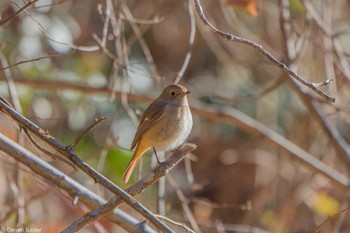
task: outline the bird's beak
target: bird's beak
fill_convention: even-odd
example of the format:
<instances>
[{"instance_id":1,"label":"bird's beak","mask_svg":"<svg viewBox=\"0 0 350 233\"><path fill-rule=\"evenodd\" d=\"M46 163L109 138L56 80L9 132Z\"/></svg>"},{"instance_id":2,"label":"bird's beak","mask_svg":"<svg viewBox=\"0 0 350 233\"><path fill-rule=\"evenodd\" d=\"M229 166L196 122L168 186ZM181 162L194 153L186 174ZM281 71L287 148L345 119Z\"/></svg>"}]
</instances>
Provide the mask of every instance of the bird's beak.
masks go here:
<instances>
[{"instance_id":1,"label":"bird's beak","mask_svg":"<svg viewBox=\"0 0 350 233\"><path fill-rule=\"evenodd\" d=\"M187 91L180 94L182 96L186 96L191 93L189 92L191 91Z\"/></svg>"}]
</instances>

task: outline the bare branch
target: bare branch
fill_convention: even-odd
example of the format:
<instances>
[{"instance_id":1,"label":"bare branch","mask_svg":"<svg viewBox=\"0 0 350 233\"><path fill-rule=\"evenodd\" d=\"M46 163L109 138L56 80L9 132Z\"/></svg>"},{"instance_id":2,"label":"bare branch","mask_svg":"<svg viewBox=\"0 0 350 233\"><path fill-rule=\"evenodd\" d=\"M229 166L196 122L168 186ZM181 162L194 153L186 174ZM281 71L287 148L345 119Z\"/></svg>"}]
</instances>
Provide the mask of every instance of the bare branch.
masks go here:
<instances>
[{"instance_id":1,"label":"bare branch","mask_svg":"<svg viewBox=\"0 0 350 233\"><path fill-rule=\"evenodd\" d=\"M180 188L176 183L172 176L169 173L166 177L169 183L175 191L179 199L183 210L187 218L195 232L200 233L202 232L199 227L188 204L188 200Z\"/></svg>"},{"instance_id":2,"label":"bare branch","mask_svg":"<svg viewBox=\"0 0 350 233\"><path fill-rule=\"evenodd\" d=\"M26 128L22 128L25 133L35 147L50 157L55 160L57 159L65 163L75 170L76 172L77 170L77 169L70 161L59 156L55 154L54 154L40 146L30 134Z\"/></svg>"},{"instance_id":3,"label":"bare branch","mask_svg":"<svg viewBox=\"0 0 350 233\"><path fill-rule=\"evenodd\" d=\"M341 215L346 213L350 210L349 208L345 208L347 209L344 209L340 211L336 214L328 218L321 224L316 227L312 232L312 233L316 233L319 232L320 229L329 222L332 221L332 220L337 218Z\"/></svg>"},{"instance_id":4,"label":"bare branch","mask_svg":"<svg viewBox=\"0 0 350 233\"><path fill-rule=\"evenodd\" d=\"M131 19L127 18L122 15L121 17L123 20L130 21L134 23L143 24L156 24L161 22L165 19L163 17L159 17L157 14L153 19L134 19L136 18Z\"/></svg>"},{"instance_id":5,"label":"bare branch","mask_svg":"<svg viewBox=\"0 0 350 233\"><path fill-rule=\"evenodd\" d=\"M325 22L323 20L311 3L309 0L301 0L302 3L308 12L316 23L316 24L327 37L331 40L333 48L339 60L340 65L343 73L348 80L350 80L350 67L349 63L346 58L345 54L338 39L334 36L332 28Z\"/></svg>"},{"instance_id":6,"label":"bare branch","mask_svg":"<svg viewBox=\"0 0 350 233\"><path fill-rule=\"evenodd\" d=\"M11 70L3 70L7 86L11 101L12 101L14 109L15 109L20 112L22 112L22 108L19 99L16 86L15 85L12 74L10 71ZM7 66L8 66L8 62L6 58L3 53L0 53L0 57L1 65L2 67ZM8 103L7 100L6 103Z\"/></svg>"},{"instance_id":7,"label":"bare branch","mask_svg":"<svg viewBox=\"0 0 350 233\"><path fill-rule=\"evenodd\" d=\"M0 69L0 70L4 70L3 71L10 68L17 66L21 64L23 64L27 63L41 60L54 57L63 56L62 54L49 54L51 55L36 58L22 61L18 62L14 64L11 64L7 66Z\"/></svg>"},{"instance_id":8,"label":"bare branch","mask_svg":"<svg viewBox=\"0 0 350 233\"><path fill-rule=\"evenodd\" d=\"M207 223L203 223L202 225L208 227L210 227L216 230L219 227L223 230L221 231L228 232L232 232L249 233L272 233L272 232L264 230L260 228L252 226L241 224L229 224L215 223L215 225ZM218 226L219 225L216 224L221 224Z\"/></svg>"},{"instance_id":9,"label":"bare branch","mask_svg":"<svg viewBox=\"0 0 350 233\"><path fill-rule=\"evenodd\" d=\"M66 43L67 42L58 41L54 39L49 36L46 30L41 23L37 20L25 9L21 10L24 11L38 26L46 36L48 40L58 44L64 45L75 50L77 50L87 52L92 52L100 50L98 45L94 46L80 46L72 44ZM15 5L19 7L19 6L15 1L11 0L11 2ZM32 0L31 3L38 1L39 0ZM0 25L1 27L1 23Z\"/></svg>"},{"instance_id":10,"label":"bare branch","mask_svg":"<svg viewBox=\"0 0 350 233\"><path fill-rule=\"evenodd\" d=\"M154 215L157 216L159 218L167 221L170 222L170 223L183 228L188 232L193 233L197 233L191 229L184 224L182 223L177 222L164 216L160 215L156 214L158 215Z\"/></svg>"},{"instance_id":11,"label":"bare branch","mask_svg":"<svg viewBox=\"0 0 350 233\"><path fill-rule=\"evenodd\" d=\"M130 21L129 22L131 27L136 36L141 47L148 63L150 64L150 66L152 73L154 79L158 82L162 79L161 78L157 69L156 65L155 65L153 57L150 51L146 42L142 36L141 30L139 28L134 22ZM132 19L134 18L128 7L124 4L122 6L123 13L127 18Z\"/></svg>"},{"instance_id":12,"label":"bare branch","mask_svg":"<svg viewBox=\"0 0 350 233\"><path fill-rule=\"evenodd\" d=\"M0 26L1 26L7 23L16 17L23 11L33 4L39 0L31 0L26 4L13 14L7 18L3 20L0 20ZM15 2L11 0L12 4L13 3Z\"/></svg>"},{"instance_id":13,"label":"bare branch","mask_svg":"<svg viewBox=\"0 0 350 233\"><path fill-rule=\"evenodd\" d=\"M323 86L328 85L335 80L331 79L328 79L320 83L315 83L315 85L319 87Z\"/></svg>"},{"instance_id":14,"label":"bare branch","mask_svg":"<svg viewBox=\"0 0 350 233\"><path fill-rule=\"evenodd\" d=\"M74 150L74 149L79 142L91 131L99 125L103 123L105 121L109 119L107 118L109 117L105 116L99 119L95 119L95 121L87 128L77 137L76 137L71 145L67 146L67 149L70 150Z\"/></svg>"},{"instance_id":15,"label":"bare branch","mask_svg":"<svg viewBox=\"0 0 350 233\"><path fill-rule=\"evenodd\" d=\"M235 98L228 98L223 96L217 95L212 96L220 101L223 101L228 104L245 103L256 101L260 98L261 98L275 90L280 86L281 86L283 82L282 79L276 79L276 80L269 84L261 90L251 96Z\"/></svg>"},{"instance_id":16,"label":"bare branch","mask_svg":"<svg viewBox=\"0 0 350 233\"><path fill-rule=\"evenodd\" d=\"M307 81L300 77L297 73L293 71L284 64L275 58L260 45L256 43L243 38L237 37L229 33L220 30L215 27L209 22L204 14L202 7L200 4L199 0L194 0L195 6L198 14L203 23L209 27L214 33L222 37L227 40L247 45L255 49L263 55L274 64L279 68L288 74L288 77L292 77L296 80L309 88L315 92L329 101L335 103L335 98L330 96L319 89L314 83Z\"/></svg>"},{"instance_id":17,"label":"bare branch","mask_svg":"<svg viewBox=\"0 0 350 233\"><path fill-rule=\"evenodd\" d=\"M190 22L190 30L189 43L189 47L183 64L180 70L174 80L173 83L178 83L182 78L187 68L191 58L192 54L193 46L195 38L195 34L196 30L195 20L193 8L192 0L187 0L188 4L187 4Z\"/></svg>"}]
</instances>

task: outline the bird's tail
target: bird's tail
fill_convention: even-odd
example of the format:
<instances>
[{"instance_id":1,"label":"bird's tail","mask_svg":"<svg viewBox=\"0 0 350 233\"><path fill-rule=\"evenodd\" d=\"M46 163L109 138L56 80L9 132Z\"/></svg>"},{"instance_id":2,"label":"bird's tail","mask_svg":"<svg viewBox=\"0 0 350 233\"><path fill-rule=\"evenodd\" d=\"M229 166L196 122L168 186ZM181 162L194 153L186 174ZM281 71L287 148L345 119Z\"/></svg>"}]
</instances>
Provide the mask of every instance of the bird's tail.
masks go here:
<instances>
[{"instance_id":1,"label":"bird's tail","mask_svg":"<svg viewBox=\"0 0 350 233\"><path fill-rule=\"evenodd\" d=\"M140 141L140 143L138 143L137 147L126 169L122 177L122 181L123 183L127 183L132 173L138 162L142 156L150 147L144 146L141 142L143 141Z\"/></svg>"}]
</instances>

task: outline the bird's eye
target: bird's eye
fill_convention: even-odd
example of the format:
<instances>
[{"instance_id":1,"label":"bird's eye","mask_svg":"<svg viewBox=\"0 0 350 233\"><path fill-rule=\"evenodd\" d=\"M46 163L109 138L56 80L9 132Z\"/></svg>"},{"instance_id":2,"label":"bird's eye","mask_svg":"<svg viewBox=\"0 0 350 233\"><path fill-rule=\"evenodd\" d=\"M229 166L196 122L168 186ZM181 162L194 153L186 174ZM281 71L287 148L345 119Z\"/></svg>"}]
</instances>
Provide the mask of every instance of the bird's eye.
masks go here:
<instances>
[{"instance_id":1,"label":"bird's eye","mask_svg":"<svg viewBox=\"0 0 350 233\"><path fill-rule=\"evenodd\" d=\"M173 91L171 91L170 94L171 96L175 96L177 94Z\"/></svg>"}]
</instances>

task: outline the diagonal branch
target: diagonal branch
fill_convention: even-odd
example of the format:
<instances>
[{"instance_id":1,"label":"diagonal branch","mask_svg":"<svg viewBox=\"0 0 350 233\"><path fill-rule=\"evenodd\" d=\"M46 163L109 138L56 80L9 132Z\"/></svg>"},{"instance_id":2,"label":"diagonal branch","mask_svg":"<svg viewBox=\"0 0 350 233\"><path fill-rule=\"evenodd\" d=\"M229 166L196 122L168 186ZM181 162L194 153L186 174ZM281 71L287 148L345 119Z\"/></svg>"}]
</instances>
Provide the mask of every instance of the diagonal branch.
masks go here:
<instances>
[{"instance_id":1,"label":"diagonal branch","mask_svg":"<svg viewBox=\"0 0 350 233\"><path fill-rule=\"evenodd\" d=\"M247 45L255 49L263 55L274 64L283 71L289 75L287 76L293 78L302 84L306 86L327 100L334 103L336 99L330 96L321 90L313 83L305 80L299 76L299 75L277 59L264 49L263 46L252 41L242 38L235 36L234 35L220 30L213 26L208 20L204 14L202 7L199 0L194 0L196 10L199 16L203 23L209 27L211 31L227 40Z\"/></svg>"},{"instance_id":2,"label":"diagonal branch","mask_svg":"<svg viewBox=\"0 0 350 233\"><path fill-rule=\"evenodd\" d=\"M99 119L95 119L95 121L87 128L77 137L74 140L72 144L67 147L68 150L74 150L76 146L86 135L100 124L109 119L107 118L109 117L105 116Z\"/></svg>"},{"instance_id":3,"label":"diagonal branch","mask_svg":"<svg viewBox=\"0 0 350 233\"><path fill-rule=\"evenodd\" d=\"M11 20L15 18L17 16L23 11L33 4L39 0L32 0L30 1L25 5L22 7L17 11L13 14L7 18L3 20L0 20L0 26L1 26L7 23Z\"/></svg>"},{"instance_id":4,"label":"diagonal branch","mask_svg":"<svg viewBox=\"0 0 350 233\"><path fill-rule=\"evenodd\" d=\"M195 38L196 29L194 13L193 9L193 5L192 0L187 0L188 4L187 5L190 22L190 30L189 43L189 47L184 60L183 64L176 77L175 78L173 83L178 83L182 78L187 68L191 58L192 54L193 47Z\"/></svg>"},{"instance_id":5,"label":"diagonal branch","mask_svg":"<svg viewBox=\"0 0 350 233\"><path fill-rule=\"evenodd\" d=\"M36 61L39 61L45 59L52 58L60 56L64 56L61 54L50 54L50 55L39 57L32 59L27 60L23 60L13 64L7 65L7 66L0 69L1 70L3 71L10 68L21 65L22 64L28 63Z\"/></svg>"},{"instance_id":6,"label":"diagonal branch","mask_svg":"<svg viewBox=\"0 0 350 233\"><path fill-rule=\"evenodd\" d=\"M26 128L23 128L23 130L29 139L36 148L41 151L45 154L49 156L51 158L55 160L59 160L65 163L76 171L77 171L77 169L70 161L65 158L63 158L57 155L52 153L39 145L36 141L31 135Z\"/></svg>"},{"instance_id":7,"label":"diagonal branch","mask_svg":"<svg viewBox=\"0 0 350 233\"><path fill-rule=\"evenodd\" d=\"M166 162L164 162L149 175L145 177L133 185L126 189L126 192L132 196L134 196L144 191L148 187L157 181L164 176L169 172L188 154L193 151L196 147L196 145L187 143L182 146L173 153L173 155L168 158ZM117 207L123 202L121 198L116 196L106 203L107 204L102 205L94 210L85 214L85 215L75 221L68 227L62 233L76 232L82 229L90 223L99 219L112 211Z\"/></svg>"}]
</instances>

